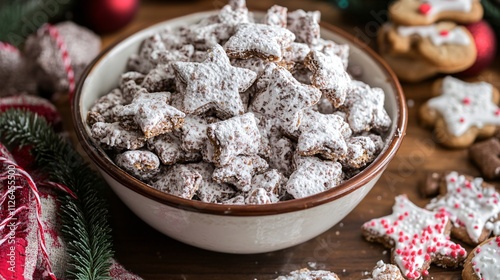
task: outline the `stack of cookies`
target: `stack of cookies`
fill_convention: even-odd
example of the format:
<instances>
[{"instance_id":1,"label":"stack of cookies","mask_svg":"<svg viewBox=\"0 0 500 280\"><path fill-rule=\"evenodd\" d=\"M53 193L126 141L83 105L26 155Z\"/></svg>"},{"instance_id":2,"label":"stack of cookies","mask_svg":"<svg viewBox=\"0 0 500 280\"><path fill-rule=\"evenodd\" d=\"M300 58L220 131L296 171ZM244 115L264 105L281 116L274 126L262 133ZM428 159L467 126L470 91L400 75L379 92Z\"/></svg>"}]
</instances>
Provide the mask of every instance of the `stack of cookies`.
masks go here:
<instances>
[{"instance_id":1,"label":"stack of cookies","mask_svg":"<svg viewBox=\"0 0 500 280\"><path fill-rule=\"evenodd\" d=\"M483 9L479 0L398 0L389 7L389 14L392 22L386 23L379 31L377 39L380 53L402 81L417 82L441 73L448 74L457 73L470 67L476 61L477 53L474 39L469 31L462 24L469 24L481 20L483 13Z\"/></svg>"}]
</instances>

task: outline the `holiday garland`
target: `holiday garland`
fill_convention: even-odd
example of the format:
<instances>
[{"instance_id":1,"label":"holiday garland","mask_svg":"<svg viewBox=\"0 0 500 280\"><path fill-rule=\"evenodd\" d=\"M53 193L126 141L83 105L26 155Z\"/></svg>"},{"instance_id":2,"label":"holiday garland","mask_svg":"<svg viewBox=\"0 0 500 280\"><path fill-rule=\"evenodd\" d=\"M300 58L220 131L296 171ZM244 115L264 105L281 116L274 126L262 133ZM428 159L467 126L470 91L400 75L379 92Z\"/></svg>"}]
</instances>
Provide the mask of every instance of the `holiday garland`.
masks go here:
<instances>
[{"instance_id":1,"label":"holiday garland","mask_svg":"<svg viewBox=\"0 0 500 280\"><path fill-rule=\"evenodd\" d=\"M67 186L76 195L77 199L72 198L68 193L59 195L60 207L60 215L62 222L62 234L68 246L68 251L71 258L69 265L70 269L67 273L77 279L87 280L102 279L110 279L109 270L113 253L106 203L99 191L103 186L103 182L90 168L81 157L68 143L55 133L45 119L31 112L22 110L8 110L0 115L0 140L9 145L30 146L37 165L50 176L53 181Z\"/></svg>"}]
</instances>

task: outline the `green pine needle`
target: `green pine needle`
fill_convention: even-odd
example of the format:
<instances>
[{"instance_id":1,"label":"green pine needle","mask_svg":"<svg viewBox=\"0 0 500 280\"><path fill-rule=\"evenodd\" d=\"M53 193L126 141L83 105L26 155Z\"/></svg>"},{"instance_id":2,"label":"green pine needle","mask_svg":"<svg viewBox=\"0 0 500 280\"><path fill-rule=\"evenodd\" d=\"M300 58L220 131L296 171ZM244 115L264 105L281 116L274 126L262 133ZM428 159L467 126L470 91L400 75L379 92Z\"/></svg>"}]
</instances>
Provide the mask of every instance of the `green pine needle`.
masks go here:
<instances>
[{"instance_id":1,"label":"green pine needle","mask_svg":"<svg viewBox=\"0 0 500 280\"><path fill-rule=\"evenodd\" d=\"M67 243L70 257L70 269L68 273L72 278L84 280L111 279L109 275L109 269L113 255L111 235L111 229L108 223L108 213L105 200L100 192L103 186L103 182L70 145L53 131L52 127L42 118L32 112L20 110L8 110L0 115L0 139L9 145L32 146L32 152L38 166L48 173L53 181L64 184L74 192L79 199L74 199L68 195L60 195L59 199L61 203L62 234Z\"/></svg>"}]
</instances>

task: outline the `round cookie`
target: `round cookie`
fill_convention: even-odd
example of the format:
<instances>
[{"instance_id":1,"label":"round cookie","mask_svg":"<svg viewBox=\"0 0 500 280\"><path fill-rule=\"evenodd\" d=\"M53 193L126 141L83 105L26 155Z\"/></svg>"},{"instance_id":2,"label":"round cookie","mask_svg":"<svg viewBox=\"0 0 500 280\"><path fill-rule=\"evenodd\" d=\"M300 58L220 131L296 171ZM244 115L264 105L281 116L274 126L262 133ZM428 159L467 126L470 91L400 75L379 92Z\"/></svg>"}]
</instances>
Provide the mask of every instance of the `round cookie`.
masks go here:
<instances>
[{"instance_id":1,"label":"round cookie","mask_svg":"<svg viewBox=\"0 0 500 280\"><path fill-rule=\"evenodd\" d=\"M462 272L462 280L482 280L497 279L500 271L500 235L486 240L475 248L468 256L464 263L464 268Z\"/></svg>"}]
</instances>

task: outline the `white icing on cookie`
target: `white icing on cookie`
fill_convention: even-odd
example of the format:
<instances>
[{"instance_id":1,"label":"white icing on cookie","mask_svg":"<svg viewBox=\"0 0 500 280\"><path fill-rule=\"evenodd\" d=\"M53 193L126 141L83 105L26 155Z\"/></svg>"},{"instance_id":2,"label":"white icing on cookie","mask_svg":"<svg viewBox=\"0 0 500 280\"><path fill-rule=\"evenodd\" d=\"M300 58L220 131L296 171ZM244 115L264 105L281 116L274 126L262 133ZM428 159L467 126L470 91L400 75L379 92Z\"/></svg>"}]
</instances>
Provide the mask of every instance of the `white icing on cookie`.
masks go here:
<instances>
[{"instance_id":1,"label":"white icing on cookie","mask_svg":"<svg viewBox=\"0 0 500 280\"><path fill-rule=\"evenodd\" d=\"M472 259L472 263L474 271L479 279L498 279L500 268L500 237L490 239L490 241L478 247L475 252L475 255Z\"/></svg>"},{"instance_id":2,"label":"white icing on cookie","mask_svg":"<svg viewBox=\"0 0 500 280\"><path fill-rule=\"evenodd\" d=\"M494 188L482 187L483 179L479 178L469 181L466 177L455 172L452 172L446 176L447 191L446 195L434 199L425 207L430 210L443 209L448 213L452 222L456 226L461 226L465 227L468 234L472 241L477 242L487 222L491 219L496 217L500 211L499 195Z\"/></svg>"},{"instance_id":3,"label":"white icing on cookie","mask_svg":"<svg viewBox=\"0 0 500 280\"><path fill-rule=\"evenodd\" d=\"M430 16L443 12L449 11L470 12L472 8L473 0L421 0L422 3L419 8L419 12L425 15Z\"/></svg>"},{"instance_id":4,"label":"white icing on cookie","mask_svg":"<svg viewBox=\"0 0 500 280\"><path fill-rule=\"evenodd\" d=\"M422 26L401 26L397 27L397 31L399 35L407 37L413 35L418 35L422 37L428 37L434 45L439 46L445 44L468 45L472 42L471 41L469 35L465 32L463 28L456 27L450 30L437 28L439 27L433 23L432 25Z\"/></svg>"},{"instance_id":5,"label":"white icing on cookie","mask_svg":"<svg viewBox=\"0 0 500 280\"><path fill-rule=\"evenodd\" d=\"M500 108L492 102L493 90L492 85L485 82L467 83L453 77L448 76L443 79L442 92L440 96L430 99L427 103L429 107L438 111L442 116L450 133L456 136L462 135L469 129L474 126L480 128L487 124L500 125Z\"/></svg>"},{"instance_id":6,"label":"white icing on cookie","mask_svg":"<svg viewBox=\"0 0 500 280\"><path fill-rule=\"evenodd\" d=\"M485 226L485 228L491 231L492 231L493 235L498 236L500 236L500 221L495 221L497 222L487 222Z\"/></svg>"}]
</instances>

